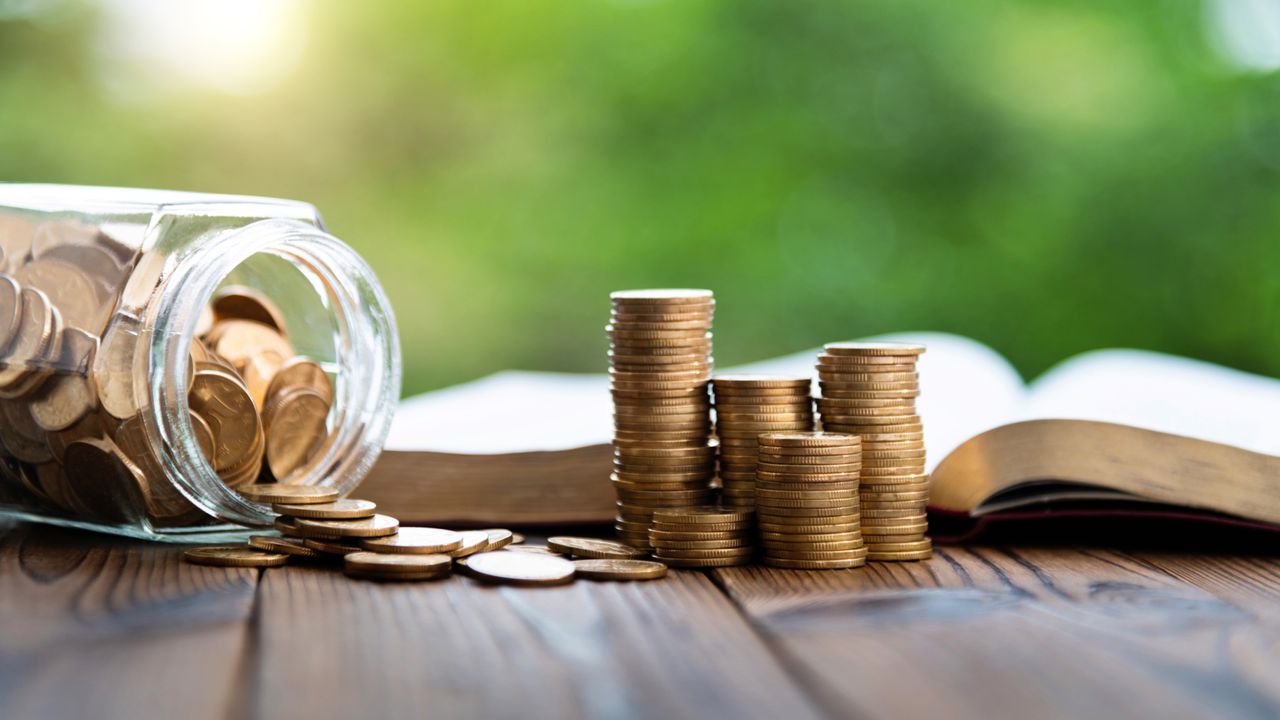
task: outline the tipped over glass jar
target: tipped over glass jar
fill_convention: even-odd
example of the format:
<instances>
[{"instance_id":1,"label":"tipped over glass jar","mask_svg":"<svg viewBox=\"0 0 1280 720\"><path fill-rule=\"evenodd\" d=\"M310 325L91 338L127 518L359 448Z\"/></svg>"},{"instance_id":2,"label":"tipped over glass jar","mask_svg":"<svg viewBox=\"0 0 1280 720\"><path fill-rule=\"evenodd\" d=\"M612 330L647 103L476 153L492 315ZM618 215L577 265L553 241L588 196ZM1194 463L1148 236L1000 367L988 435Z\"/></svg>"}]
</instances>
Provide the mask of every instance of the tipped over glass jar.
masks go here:
<instances>
[{"instance_id":1,"label":"tipped over glass jar","mask_svg":"<svg viewBox=\"0 0 1280 720\"><path fill-rule=\"evenodd\" d=\"M370 267L349 247L328 233L312 205L284 200L162 191L0 183L0 515L161 540L231 539L272 522L270 507L247 500L239 491L259 482L329 487L344 495L360 482L380 453L400 392L400 355L393 313Z\"/></svg>"}]
</instances>

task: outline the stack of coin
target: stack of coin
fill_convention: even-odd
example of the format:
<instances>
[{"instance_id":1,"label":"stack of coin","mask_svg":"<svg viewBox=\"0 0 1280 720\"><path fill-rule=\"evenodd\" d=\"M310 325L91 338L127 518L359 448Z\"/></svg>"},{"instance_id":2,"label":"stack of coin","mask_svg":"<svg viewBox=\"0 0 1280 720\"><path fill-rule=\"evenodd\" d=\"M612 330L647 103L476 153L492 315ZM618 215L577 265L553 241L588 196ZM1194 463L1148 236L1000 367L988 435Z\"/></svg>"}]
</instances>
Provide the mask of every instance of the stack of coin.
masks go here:
<instances>
[{"instance_id":1,"label":"stack of coin","mask_svg":"<svg viewBox=\"0 0 1280 720\"><path fill-rule=\"evenodd\" d=\"M753 534L753 512L746 508L697 507L656 511L650 535L655 557L670 567L718 567L748 564L755 558L756 550Z\"/></svg>"},{"instance_id":2,"label":"stack of coin","mask_svg":"<svg viewBox=\"0 0 1280 720\"><path fill-rule=\"evenodd\" d=\"M154 256L141 256L94 225L62 220L34 224L13 215L0 214L0 461L0 500L102 523L132 524L144 519L154 526L183 526L208 519L168 481L156 448L146 433L135 385L136 356L146 337L143 321L120 307L127 280ZM293 352L279 309L267 298L249 288L231 287L219 291L202 317L188 363L189 424L192 436L217 476L235 490L261 479L286 480L321 454L328 437L327 422L334 395L329 377L320 365Z\"/></svg>"},{"instance_id":3,"label":"stack of coin","mask_svg":"<svg viewBox=\"0 0 1280 720\"><path fill-rule=\"evenodd\" d=\"M722 501L725 506L754 507L757 457L757 438L761 433L812 431L814 419L810 391L811 379L807 377L752 375L717 375L712 382L719 452L719 474L722 484Z\"/></svg>"},{"instance_id":4,"label":"stack of coin","mask_svg":"<svg viewBox=\"0 0 1280 720\"><path fill-rule=\"evenodd\" d=\"M756 505L760 540L766 565L795 569L836 569L863 566L868 556L860 531L859 475L862 466L861 445L858 437L846 434L809 433L771 433L760 436Z\"/></svg>"},{"instance_id":5,"label":"stack of coin","mask_svg":"<svg viewBox=\"0 0 1280 720\"><path fill-rule=\"evenodd\" d=\"M709 441L711 428L708 386L712 365L710 332L715 302L710 291L659 289L616 292L611 295L612 313L608 328L611 387L615 409L615 457L612 481L619 501L616 529L621 540L637 548L649 548L648 533L654 510L705 505L713 501L715 450Z\"/></svg>"},{"instance_id":6,"label":"stack of coin","mask_svg":"<svg viewBox=\"0 0 1280 720\"><path fill-rule=\"evenodd\" d=\"M862 464L861 485L862 531L868 550L868 559L884 561L921 560L931 556L931 542L925 535L927 528L928 479L924 472L925 456L922 424L914 403L919 391L916 364L924 346L892 343L833 343L825 346L825 352L819 355L817 366L822 396L817 402L824 431L855 434L862 440Z\"/></svg>"}]
</instances>

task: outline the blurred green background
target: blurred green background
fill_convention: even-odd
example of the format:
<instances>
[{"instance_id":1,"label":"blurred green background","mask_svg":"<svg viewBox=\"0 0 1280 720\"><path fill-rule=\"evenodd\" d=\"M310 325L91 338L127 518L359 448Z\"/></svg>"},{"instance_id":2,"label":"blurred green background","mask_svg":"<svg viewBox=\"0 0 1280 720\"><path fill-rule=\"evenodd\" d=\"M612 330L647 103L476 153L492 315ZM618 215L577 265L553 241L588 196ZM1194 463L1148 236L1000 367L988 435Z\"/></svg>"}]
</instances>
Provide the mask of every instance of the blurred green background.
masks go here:
<instances>
[{"instance_id":1,"label":"blurred green background","mask_svg":"<svg viewBox=\"0 0 1280 720\"><path fill-rule=\"evenodd\" d=\"M100 0L79 3L0 0L0 179L171 188L291 197L315 202L333 231L358 248L378 271L397 309L406 360L406 394L509 368L602 371L609 290L651 286L700 286L717 292L716 357L721 366L761 359L836 340L889 331L931 329L962 333L993 345L1030 377L1073 353L1111 345L1158 349L1280 375L1280 13L1275 3L1247 0L1194 2L858 0L854 1L680 0L421 2L307 2L303 0Z\"/></svg>"}]
</instances>

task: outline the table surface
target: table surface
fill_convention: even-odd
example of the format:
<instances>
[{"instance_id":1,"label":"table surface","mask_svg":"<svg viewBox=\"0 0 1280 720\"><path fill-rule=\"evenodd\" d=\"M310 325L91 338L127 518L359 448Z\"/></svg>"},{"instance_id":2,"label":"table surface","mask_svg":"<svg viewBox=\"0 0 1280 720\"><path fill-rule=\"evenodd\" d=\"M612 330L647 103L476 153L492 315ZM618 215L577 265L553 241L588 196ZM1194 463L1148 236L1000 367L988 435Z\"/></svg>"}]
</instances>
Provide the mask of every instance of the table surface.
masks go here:
<instances>
[{"instance_id":1,"label":"table surface","mask_svg":"<svg viewBox=\"0 0 1280 720\"><path fill-rule=\"evenodd\" d=\"M262 571L194 566L180 561L181 549L27 525L0 529L0 718L381 718L785 718L1203 718L1280 717L1280 558L1127 550L989 546L939 549L928 563L872 564L859 570L811 572L750 568L673 572L661 581L626 583L591 582L537 589L486 586L468 578L400 585L351 580L330 569L300 565Z\"/></svg>"}]
</instances>

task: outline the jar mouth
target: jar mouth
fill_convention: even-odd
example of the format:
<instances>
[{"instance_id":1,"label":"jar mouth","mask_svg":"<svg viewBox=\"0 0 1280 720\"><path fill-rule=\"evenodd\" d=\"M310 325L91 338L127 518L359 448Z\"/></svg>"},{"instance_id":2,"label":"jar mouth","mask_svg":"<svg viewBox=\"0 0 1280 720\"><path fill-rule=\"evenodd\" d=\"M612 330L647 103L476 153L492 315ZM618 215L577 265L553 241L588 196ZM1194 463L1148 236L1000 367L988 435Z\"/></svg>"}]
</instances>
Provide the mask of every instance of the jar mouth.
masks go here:
<instances>
[{"instance_id":1,"label":"jar mouth","mask_svg":"<svg viewBox=\"0 0 1280 720\"><path fill-rule=\"evenodd\" d=\"M400 393L401 361L392 309L372 270L347 244L307 223L284 219L265 219L212 237L169 259L168 272L149 306L147 327L153 330L138 346L146 349L135 358L135 377L144 378L145 397L140 396L144 427L168 480L193 504L217 518L247 525L269 525L274 516L268 506L248 501L224 484L206 460L189 418L188 384L191 379L188 359L202 311L228 276L252 257L268 253L285 259L302 273L332 313L335 375L330 437L320 455L290 479L290 483L331 487L345 495L365 477L381 452Z\"/></svg>"}]
</instances>

